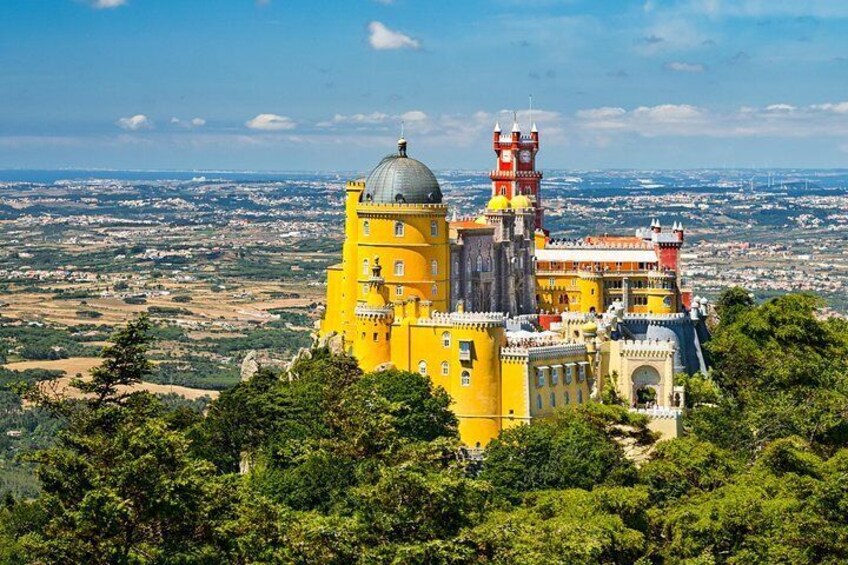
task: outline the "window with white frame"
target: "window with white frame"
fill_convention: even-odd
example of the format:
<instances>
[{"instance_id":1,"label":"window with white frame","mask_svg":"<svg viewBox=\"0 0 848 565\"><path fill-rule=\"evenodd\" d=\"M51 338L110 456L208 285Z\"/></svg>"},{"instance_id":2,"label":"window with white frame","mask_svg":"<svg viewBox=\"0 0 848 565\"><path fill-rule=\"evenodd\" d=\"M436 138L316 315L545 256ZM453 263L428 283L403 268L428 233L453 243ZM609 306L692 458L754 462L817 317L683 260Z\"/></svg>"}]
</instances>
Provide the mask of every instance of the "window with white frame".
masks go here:
<instances>
[{"instance_id":1,"label":"window with white frame","mask_svg":"<svg viewBox=\"0 0 848 565\"><path fill-rule=\"evenodd\" d=\"M471 350L472 346L472 342L468 340L459 340L459 359L462 361L470 361L472 357Z\"/></svg>"},{"instance_id":2,"label":"window with white frame","mask_svg":"<svg viewBox=\"0 0 848 565\"><path fill-rule=\"evenodd\" d=\"M441 372L442 376L448 376L449 374L449 364L446 360L441 363Z\"/></svg>"},{"instance_id":3,"label":"window with white frame","mask_svg":"<svg viewBox=\"0 0 848 565\"><path fill-rule=\"evenodd\" d=\"M431 275L435 276L438 275L438 270L439 272L438 265L438 261L436 260L432 260L430 265Z\"/></svg>"},{"instance_id":4,"label":"window with white frame","mask_svg":"<svg viewBox=\"0 0 848 565\"><path fill-rule=\"evenodd\" d=\"M394 235L397 237L403 237L404 235L405 228L403 222L397 221L394 225Z\"/></svg>"},{"instance_id":5,"label":"window with white frame","mask_svg":"<svg viewBox=\"0 0 848 565\"><path fill-rule=\"evenodd\" d=\"M431 237L435 237L438 236L438 222L435 220L431 220L430 225L430 229Z\"/></svg>"},{"instance_id":6,"label":"window with white frame","mask_svg":"<svg viewBox=\"0 0 848 565\"><path fill-rule=\"evenodd\" d=\"M368 236L370 235L370 222L366 219L363 223L363 235Z\"/></svg>"},{"instance_id":7,"label":"window with white frame","mask_svg":"<svg viewBox=\"0 0 848 565\"><path fill-rule=\"evenodd\" d=\"M395 288L395 295L399 297L402 297L404 294L403 286L399 285L398 284Z\"/></svg>"},{"instance_id":8,"label":"window with white frame","mask_svg":"<svg viewBox=\"0 0 848 565\"><path fill-rule=\"evenodd\" d=\"M427 374L427 365L426 361L422 360L421 360L418 365L418 370L420 374L426 376Z\"/></svg>"},{"instance_id":9,"label":"window with white frame","mask_svg":"<svg viewBox=\"0 0 848 565\"><path fill-rule=\"evenodd\" d=\"M540 368L536 368L536 386L539 387L543 387L545 384L545 377L544 370Z\"/></svg>"},{"instance_id":10,"label":"window with white frame","mask_svg":"<svg viewBox=\"0 0 848 565\"><path fill-rule=\"evenodd\" d=\"M443 347L448 348L451 346L451 336L449 332L448 331L444 331L441 336L442 342Z\"/></svg>"},{"instance_id":11,"label":"window with white frame","mask_svg":"<svg viewBox=\"0 0 848 565\"><path fill-rule=\"evenodd\" d=\"M470 373L466 370L467 371L462 371L461 376L461 386L465 387L470 386L471 382L471 378Z\"/></svg>"},{"instance_id":12,"label":"window with white frame","mask_svg":"<svg viewBox=\"0 0 848 565\"><path fill-rule=\"evenodd\" d=\"M394 275L397 276L403 276L405 271L405 266L403 261L401 260L397 260L394 264Z\"/></svg>"},{"instance_id":13,"label":"window with white frame","mask_svg":"<svg viewBox=\"0 0 848 565\"><path fill-rule=\"evenodd\" d=\"M369 261L368 259L364 259L362 265L362 274L365 275L369 275L370 273L370 266Z\"/></svg>"}]
</instances>

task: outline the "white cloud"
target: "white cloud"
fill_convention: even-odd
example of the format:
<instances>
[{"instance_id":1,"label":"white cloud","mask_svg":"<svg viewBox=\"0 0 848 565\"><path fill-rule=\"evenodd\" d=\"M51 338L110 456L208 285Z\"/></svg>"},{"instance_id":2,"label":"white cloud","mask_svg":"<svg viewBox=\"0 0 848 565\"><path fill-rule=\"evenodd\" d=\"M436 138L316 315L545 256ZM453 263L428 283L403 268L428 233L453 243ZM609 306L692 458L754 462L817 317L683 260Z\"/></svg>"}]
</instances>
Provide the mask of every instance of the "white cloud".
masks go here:
<instances>
[{"instance_id":1,"label":"white cloud","mask_svg":"<svg viewBox=\"0 0 848 565\"><path fill-rule=\"evenodd\" d=\"M699 73L704 71L705 69L704 65L695 63L690 63L674 61L675 62L669 62L664 65L664 69L677 72Z\"/></svg>"},{"instance_id":2,"label":"white cloud","mask_svg":"<svg viewBox=\"0 0 848 565\"><path fill-rule=\"evenodd\" d=\"M810 106L815 110L819 110L839 114L848 114L848 100L843 102L835 103L828 103Z\"/></svg>"},{"instance_id":3,"label":"white cloud","mask_svg":"<svg viewBox=\"0 0 848 565\"><path fill-rule=\"evenodd\" d=\"M821 136L848 138L848 102L825 103L800 107L784 103L773 104L763 107L743 107L731 112L718 112L687 104L670 104L638 107L632 110L619 112L606 108L581 110L576 113L578 119L574 126L576 131L589 135L617 133L631 133L646 137L664 136L733 138L748 137L774 137L781 138Z\"/></svg>"},{"instance_id":4,"label":"white cloud","mask_svg":"<svg viewBox=\"0 0 848 565\"><path fill-rule=\"evenodd\" d=\"M781 103L777 104L773 104L769 105L764 109L768 112L792 112L796 110L796 107L792 105Z\"/></svg>"},{"instance_id":5,"label":"white cloud","mask_svg":"<svg viewBox=\"0 0 848 565\"><path fill-rule=\"evenodd\" d=\"M391 118L391 115L376 111L369 114L359 113L350 115L336 114L329 120L321 121L316 124L317 127L331 127L336 125L349 124L356 124L367 125L380 124L384 123Z\"/></svg>"},{"instance_id":6,"label":"white cloud","mask_svg":"<svg viewBox=\"0 0 848 565\"><path fill-rule=\"evenodd\" d=\"M402 114L401 117L404 121L409 122L423 121L428 119L427 114L422 111L418 110L412 110Z\"/></svg>"},{"instance_id":7,"label":"white cloud","mask_svg":"<svg viewBox=\"0 0 848 565\"><path fill-rule=\"evenodd\" d=\"M390 29L380 22L376 21L372 21L368 26L369 34L368 41L372 48L376 50L417 49L420 47L419 41L405 34Z\"/></svg>"},{"instance_id":8,"label":"white cloud","mask_svg":"<svg viewBox=\"0 0 848 565\"><path fill-rule=\"evenodd\" d=\"M202 118L198 117L192 119L188 121L182 120L176 117L172 117L170 121L173 125L189 129L195 128L202 127L206 125L206 120Z\"/></svg>"},{"instance_id":9,"label":"white cloud","mask_svg":"<svg viewBox=\"0 0 848 565\"><path fill-rule=\"evenodd\" d=\"M265 114L260 114L245 123L246 127L256 130L265 131L272 131L291 130L296 128L297 124L291 119L287 117L274 114L267 113Z\"/></svg>"},{"instance_id":10,"label":"white cloud","mask_svg":"<svg viewBox=\"0 0 848 565\"><path fill-rule=\"evenodd\" d=\"M138 114L133 116L120 118L117 122L117 125L122 128L130 131L134 131L153 128L153 122L146 115Z\"/></svg>"},{"instance_id":11,"label":"white cloud","mask_svg":"<svg viewBox=\"0 0 848 565\"><path fill-rule=\"evenodd\" d=\"M128 0L91 0L90 3L93 8L98 9L110 9L115 8L126 5L128 2Z\"/></svg>"},{"instance_id":12,"label":"white cloud","mask_svg":"<svg viewBox=\"0 0 848 565\"><path fill-rule=\"evenodd\" d=\"M576 113L577 117L583 119L595 120L616 118L626 114L626 110L619 107L600 107L600 108L580 110Z\"/></svg>"}]
</instances>

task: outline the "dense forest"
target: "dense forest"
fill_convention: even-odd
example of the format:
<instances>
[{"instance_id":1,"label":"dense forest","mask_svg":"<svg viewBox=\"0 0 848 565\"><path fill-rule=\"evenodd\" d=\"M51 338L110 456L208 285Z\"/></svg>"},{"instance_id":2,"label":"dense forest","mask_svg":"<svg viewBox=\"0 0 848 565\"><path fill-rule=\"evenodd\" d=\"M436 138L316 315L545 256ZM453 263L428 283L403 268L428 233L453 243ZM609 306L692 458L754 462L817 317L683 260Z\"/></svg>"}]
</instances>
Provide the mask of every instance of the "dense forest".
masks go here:
<instances>
[{"instance_id":1,"label":"dense forest","mask_svg":"<svg viewBox=\"0 0 848 565\"><path fill-rule=\"evenodd\" d=\"M687 385L686 437L657 443L642 417L616 404L613 392L604 390L603 403L563 407L552 417L505 431L489 445L482 463L463 456L449 396L421 375L394 371L362 374L353 359L318 349L284 375L262 370L201 409L141 393L124 394L119 387L148 377L153 369L145 354L151 339L149 321L142 317L115 334L91 380L75 382L85 400L55 399L44 384L31 384L24 394L35 409L53 414L61 430L51 444L27 455L42 486L36 496L7 496L0 510L0 563L185 564L203 563L438 564L836 564L848 560L848 322L817 317L817 298L787 294L756 306L742 289L730 289L716 303L720 322L709 345L711 374L680 378ZM650 455L635 464L633 450Z\"/></svg>"}]
</instances>

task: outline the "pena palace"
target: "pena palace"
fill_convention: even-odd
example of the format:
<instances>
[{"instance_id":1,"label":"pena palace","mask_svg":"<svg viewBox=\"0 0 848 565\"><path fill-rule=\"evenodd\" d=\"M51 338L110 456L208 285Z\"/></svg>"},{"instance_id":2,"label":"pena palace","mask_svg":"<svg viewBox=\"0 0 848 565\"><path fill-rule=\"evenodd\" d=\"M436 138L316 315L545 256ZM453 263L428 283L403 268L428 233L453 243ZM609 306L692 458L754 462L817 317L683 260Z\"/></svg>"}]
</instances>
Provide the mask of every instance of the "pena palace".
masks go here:
<instances>
[{"instance_id":1,"label":"pena palace","mask_svg":"<svg viewBox=\"0 0 848 565\"><path fill-rule=\"evenodd\" d=\"M491 199L479 215L450 219L437 178L427 166L408 155L407 140L399 139L397 152L384 157L365 179L350 181L345 186L345 236L341 263L328 268L326 311L319 327L319 342L354 355L364 372L391 368L422 373L451 395L462 442L471 448L482 448L503 429L525 423L561 407L600 399L600 391L611 386L630 407L651 416L651 427L667 438L679 435L685 390L675 382L675 374L706 371L701 344L708 339L706 300L695 298L680 277L680 251L685 241L683 225L662 226L656 219L632 235L589 236L579 240L554 240L545 228L541 170L536 169L541 137L534 122L526 135L515 121L507 134L496 124L491 140L497 163L491 173Z\"/></svg>"}]
</instances>

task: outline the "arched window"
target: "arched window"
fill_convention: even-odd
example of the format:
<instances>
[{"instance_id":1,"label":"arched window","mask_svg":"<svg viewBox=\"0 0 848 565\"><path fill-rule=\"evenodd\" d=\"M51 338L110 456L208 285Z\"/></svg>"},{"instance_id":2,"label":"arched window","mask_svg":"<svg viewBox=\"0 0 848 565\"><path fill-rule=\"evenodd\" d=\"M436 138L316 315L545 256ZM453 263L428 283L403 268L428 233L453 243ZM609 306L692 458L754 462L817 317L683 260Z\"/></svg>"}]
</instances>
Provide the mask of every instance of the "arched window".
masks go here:
<instances>
[{"instance_id":1,"label":"arched window","mask_svg":"<svg viewBox=\"0 0 848 565\"><path fill-rule=\"evenodd\" d=\"M420 374L426 376L427 374L427 365L426 361L422 360L421 360L418 365L418 369Z\"/></svg>"},{"instance_id":2,"label":"arched window","mask_svg":"<svg viewBox=\"0 0 848 565\"><path fill-rule=\"evenodd\" d=\"M476 260L476 268L477 272L482 272L483 270L483 260L482 256L478 256Z\"/></svg>"},{"instance_id":3,"label":"arched window","mask_svg":"<svg viewBox=\"0 0 848 565\"><path fill-rule=\"evenodd\" d=\"M582 389L578 389L577 394L577 402L578 404L582 404L583 402L583 393Z\"/></svg>"},{"instance_id":4,"label":"arched window","mask_svg":"<svg viewBox=\"0 0 848 565\"><path fill-rule=\"evenodd\" d=\"M564 401L565 405L568 405L570 402L570 396L568 391L567 390L564 394Z\"/></svg>"},{"instance_id":5,"label":"arched window","mask_svg":"<svg viewBox=\"0 0 848 565\"><path fill-rule=\"evenodd\" d=\"M368 236L370 235L370 222L366 219L363 223L363 235Z\"/></svg>"},{"instance_id":6,"label":"arched window","mask_svg":"<svg viewBox=\"0 0 848 565\"><path fill-rule=\"evenodd\" d=\"M556 397L554 392L551 392L550 395L550 403L552 408L556 407Z\"/></svg>"},{"instance_id":7,"label":"arched window","mask_svg":"<svg viewBox=\"0 0 848 565\"><path fill-rule=\"evenodd\" d=\"M370 273L370 268L369 261L368 259L364 259L362 265L362 271L363 275L369 275Z\"/></svg>"},{"instance_id":8,"label":"arched window","mask_svg":"<svg viewBox=\"0 0 848 565\"><path fill-rule=\"evenodd\" d=\"M430 265L431 271L431 275L435 276L438 275L438 261L436 260L432 260Z\"/></svg>"},{"instance_id":9,"label":"arched window","mask_svg":"<svg viewBox=\"0 0 848 565\"><path fill-rule=\"evenodd\" d=\"M404 225L402 222L398 221L394 223L394 235L397 237L403 237L404 233Z\"/></svg>"},{"instance_id":10,"label":"arched window","mask_svg":"<svg viewBox=\"0 0 848 565\"><path fill-rule=\"evenodd\" d=\"M541 410L543 406L542 402L542 398L540 394L537 394L536 402L538 411L539 410Z\"/></svg>"},{"instance_id":11,"label":"arched window","mask_svg":"<svg viewBox=\"0 0 848 565\"><path fill-rule=\"evenodd\" d=\"M435 237L438 236L438 224L436 220L431 220L430 227L430 229L431 237Z\"/></svg>"},{"instance_id":12,"label":"arched window","mask_svg":"<svg viewBox=\"0 0 848 565\"><path fill-rule=\"evenodd\" d=\"M441 334L443 347L448 348L451 346L451 337L450 332L446 331Z\"/></svg>"},{"instance_id":13,"label":"arched window","mask_svg":"<svg viewBox=\"0 0 848 565\"><path fill-rule=\"evenodd\" d=\"M449 364L446 360L441 363L441 373L444 377L449 375Z\"/></svg>"},{"instance_id":14,"label":"arched window","mask_svg":"<svg viewBox=\"0 0 848 565\"><path fill-rule=\"evenodd\" d=\"M470 386L471 382L471 377L469 372L467 371L462 371L461 376L461 386L465 387Z\"/></svg>"},{"instance_id":15,"label":"arched window","mask_svg":"<svg viewBox=\"0 0 848 565\"><path fill-rule=\"evenodd\" d=\"M438 285L434 283L431 287L431 295L435 297L438 295Z\"/></svg>"},{"instance_id":16,"label":"arched window","mask_svg":"<svg viewBox=\"0 0 848 565\"><path fill-rule=\"evenodd\" d=\"M403 276L405 271L404 261L398 260L394 262L394 275L397 276Z\"/></svg>"}]
</instances>

